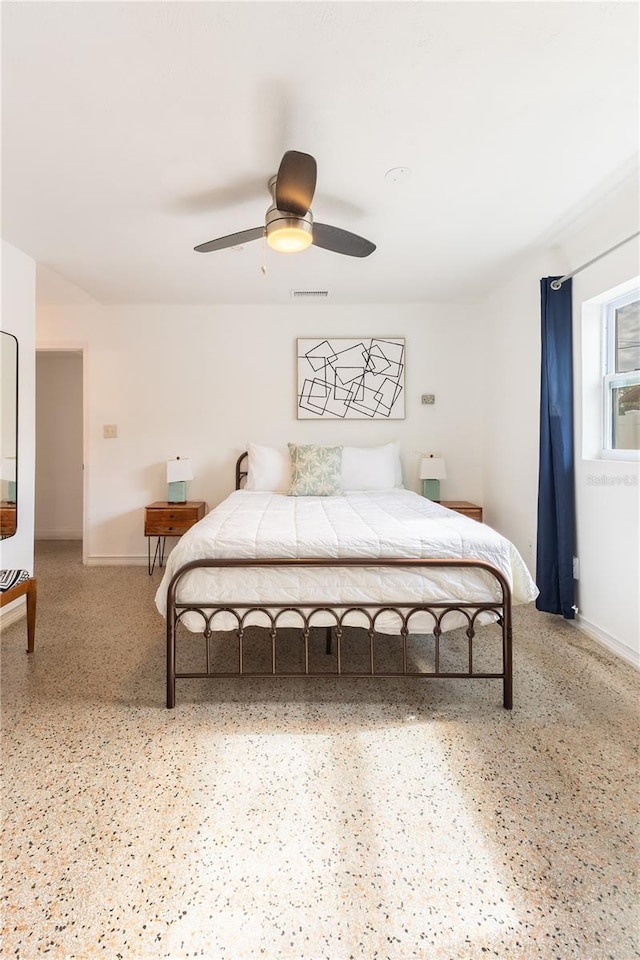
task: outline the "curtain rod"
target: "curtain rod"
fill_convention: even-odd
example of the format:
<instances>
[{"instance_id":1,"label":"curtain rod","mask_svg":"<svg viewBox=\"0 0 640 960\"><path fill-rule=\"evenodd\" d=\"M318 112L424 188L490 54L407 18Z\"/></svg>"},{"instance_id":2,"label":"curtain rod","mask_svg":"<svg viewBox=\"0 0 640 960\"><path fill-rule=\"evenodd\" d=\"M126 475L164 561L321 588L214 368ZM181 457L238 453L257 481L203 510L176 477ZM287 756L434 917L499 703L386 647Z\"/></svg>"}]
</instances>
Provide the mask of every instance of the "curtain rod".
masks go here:
<instances>
[{"instance_id":1,"label":"curtain rod","mask_svg":"<svg viewBox=\"0 0 640 960\"><path fill-rule=\"evenodd\" d=\"M559 290L564 282L582 271L591 265L640 235L640 230L639 230L610 248L559 279L551 281L550 287L554 290Z\"/></svg>"}]
</instances>

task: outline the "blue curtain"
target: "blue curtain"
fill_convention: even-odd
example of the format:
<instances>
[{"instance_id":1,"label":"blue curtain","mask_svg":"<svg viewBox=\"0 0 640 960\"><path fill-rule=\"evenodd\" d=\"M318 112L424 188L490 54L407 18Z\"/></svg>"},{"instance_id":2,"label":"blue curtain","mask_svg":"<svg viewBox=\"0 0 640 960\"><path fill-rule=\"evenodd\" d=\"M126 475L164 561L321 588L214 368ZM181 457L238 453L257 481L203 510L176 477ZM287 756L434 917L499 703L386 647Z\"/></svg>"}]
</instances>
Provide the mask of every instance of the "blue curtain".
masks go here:
<instances>
[{"instance_id":1,"label":"blue curtain","mask_svg":"<svg viewBox=\"0 0 640 960\"><path fill-rule=\"evenodd\" d=\"M572 280L566 280L558 291L551 288L553 277L541 278L542 356L540 422L540 453L538 499L537 566L537 584L540 592L536 602L538 610L561 615L567 619L575 618L573 564L575 533L573 413L572 302Z\"/></svg>"}]
</instances>

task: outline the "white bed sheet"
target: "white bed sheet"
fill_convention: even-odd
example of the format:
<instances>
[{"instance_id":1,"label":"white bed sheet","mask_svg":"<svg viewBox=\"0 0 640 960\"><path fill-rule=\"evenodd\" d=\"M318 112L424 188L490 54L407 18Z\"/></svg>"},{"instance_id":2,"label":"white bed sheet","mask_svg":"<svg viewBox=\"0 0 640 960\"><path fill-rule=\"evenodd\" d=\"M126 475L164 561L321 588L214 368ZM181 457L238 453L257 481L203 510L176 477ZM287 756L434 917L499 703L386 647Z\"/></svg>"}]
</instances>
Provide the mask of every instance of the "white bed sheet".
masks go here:
<instances>
[{"instance_id":1,"label":"white bed sheet","mask_svg":"<svg viewBox=\"0 0 640 960\"><path fill-rule=\"evenodd\" d=\"M511 585L514 604L532 601L539 593L516 547L488 526L454 512L408 490L353 492L337 497L292 497L268 492L236 491L184 534L169 555L163 578L156 595L156 607L165 617L168 585L177 569L189 561L207 558L221 558L367 557L474 558L488 562L500 570ZM368 602L393 604L447 601L498 601L501 591L493 576L480 570L361 567L200 569L188 572L180 583L177 596L180 602L210 601L233 605L306 602L322 604L356 603L366 607ZM400 623L397 615L383 613L376 622L377 632L399 634ZM433 618L427 614L416 614L411 620L411 632L432 632ZM220 613L213 624L215 630L232 630L237 626L234 616ZM199 614L189 613L182 618L187 629L201 633L203 620ZM452 629L465 623L461 614L450 613L446 618L442 629ZM331 625L335 620L327 613L313 617L315 626ZM292 614L278 620L279 626L300 626L299 618ZM364 616L353 613L347 623L362 626L367 624ZM254 613L246 622L266 625L265 617Z\"/></svg>"}]
</instances>

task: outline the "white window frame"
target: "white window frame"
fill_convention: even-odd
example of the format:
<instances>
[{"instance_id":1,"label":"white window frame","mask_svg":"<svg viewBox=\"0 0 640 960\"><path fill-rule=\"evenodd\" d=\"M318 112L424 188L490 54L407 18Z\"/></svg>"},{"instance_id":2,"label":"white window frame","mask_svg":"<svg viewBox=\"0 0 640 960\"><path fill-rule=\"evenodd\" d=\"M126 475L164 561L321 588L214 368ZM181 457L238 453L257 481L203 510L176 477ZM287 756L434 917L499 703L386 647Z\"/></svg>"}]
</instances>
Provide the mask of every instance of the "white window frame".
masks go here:
<instances>
[{"instance_id":1,"label":"white window frame","mask_svg":"<svg viewBox=\"0 0 640 960\"><path fill-rule=\"evenodd\" d=\"M628 303L640 300L640 287L636 287L623 295L606 302L603 306L602 337L602 382L603 410L602 433L603 443L602 458L613 460L640 460L640 450L613 448L613 393L614 389L631 385L640 384L640 371L632 371L625 373L615 373L615 311Z\"/></svg>"}]
</instances>

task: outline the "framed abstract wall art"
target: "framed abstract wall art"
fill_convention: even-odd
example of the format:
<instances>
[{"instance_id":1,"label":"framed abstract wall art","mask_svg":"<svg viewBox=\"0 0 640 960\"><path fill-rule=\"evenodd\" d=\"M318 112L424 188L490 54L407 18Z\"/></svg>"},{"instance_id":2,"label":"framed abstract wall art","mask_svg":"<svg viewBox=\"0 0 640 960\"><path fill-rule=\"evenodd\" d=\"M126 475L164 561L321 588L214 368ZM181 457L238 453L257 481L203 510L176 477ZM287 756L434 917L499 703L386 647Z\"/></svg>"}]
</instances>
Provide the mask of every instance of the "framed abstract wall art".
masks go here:
<instances>
[{"instance_id":1,"label":"framed abstract wall art","mask_svg":"<svg viewBox=\"0 0 640 960\"><path fill-rule=\"evenodd\" d=\"M405 338L365 338L353 339L334 338L330 339L297 339L297 419L403 419L405 415L404 391L405 355Z\"/></svg>"}]
</instances>

